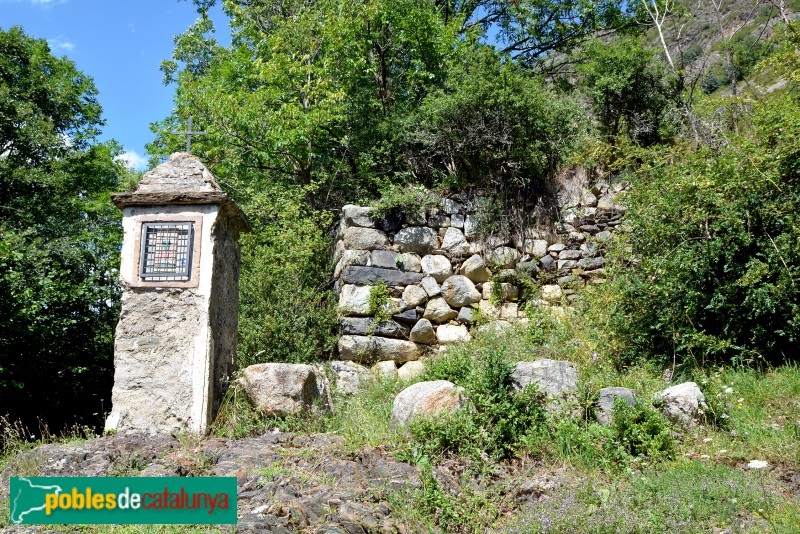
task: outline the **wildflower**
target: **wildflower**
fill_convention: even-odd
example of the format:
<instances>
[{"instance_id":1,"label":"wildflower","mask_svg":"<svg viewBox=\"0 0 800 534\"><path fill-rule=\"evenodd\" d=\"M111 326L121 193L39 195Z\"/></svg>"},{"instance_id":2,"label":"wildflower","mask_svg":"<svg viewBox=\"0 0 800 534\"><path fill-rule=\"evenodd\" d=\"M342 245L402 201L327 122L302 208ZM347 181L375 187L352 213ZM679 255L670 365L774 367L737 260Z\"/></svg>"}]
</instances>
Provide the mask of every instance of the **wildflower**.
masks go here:
<instances>
[{"instance_id":1,"label":"wildflower","mask_svg":"<svg viewBox=\"0 0 800 534\"><path fill-rule=\"evenodd\" d=\"M723 391L728 394L733 393L734 391L732 387L728 387Z\"/></svg>"}]
</instances>

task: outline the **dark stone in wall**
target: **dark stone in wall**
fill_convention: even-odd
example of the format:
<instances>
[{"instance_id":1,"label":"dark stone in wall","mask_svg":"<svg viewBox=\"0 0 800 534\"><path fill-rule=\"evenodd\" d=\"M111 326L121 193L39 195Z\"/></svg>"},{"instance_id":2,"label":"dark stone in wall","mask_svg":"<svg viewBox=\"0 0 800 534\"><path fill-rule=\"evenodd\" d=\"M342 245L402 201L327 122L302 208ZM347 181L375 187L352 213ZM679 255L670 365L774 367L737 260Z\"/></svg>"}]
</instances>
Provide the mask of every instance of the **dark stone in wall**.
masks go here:
<instances>
[{"instance_id":1,"label":"dark stone in wall","mask_svg":"<svg viewBox=\"0 0 800 534\"><path fill-rule=\"evenodd\" d=\"M400 313L396 314L392 316L394 320L406 323L412 324L416 323L418 316L416 309L410 309Z\"/></svg>"},{"instance_id":2,"label":"dark stone in wall","mask_svg":"<svg viewBox=\"0 0 800 534\"><path fill-rule=\"evenodd\" d=\"M410 327L394 321L377 322L373 318L345 317L340 320L343 335L374 335L386 337L400 338L407 339L410 333Z\"/></svg>"},{"instance_id":3,"label":"dark stone in wall","mask_svg":"<svg viewBox=\"0 0 800 534\"><path fill-rule=\"evenodd\" d=\"M344 271L342 275L342 281L347 284L358 284L363 285L372 284L378 281L382 281L388 285L393 286L403 286L415 284L421 280L423 276L419 273L413 273L401 271L397 269L357 266L349 266Z\"/></svg>"}]
</instances>

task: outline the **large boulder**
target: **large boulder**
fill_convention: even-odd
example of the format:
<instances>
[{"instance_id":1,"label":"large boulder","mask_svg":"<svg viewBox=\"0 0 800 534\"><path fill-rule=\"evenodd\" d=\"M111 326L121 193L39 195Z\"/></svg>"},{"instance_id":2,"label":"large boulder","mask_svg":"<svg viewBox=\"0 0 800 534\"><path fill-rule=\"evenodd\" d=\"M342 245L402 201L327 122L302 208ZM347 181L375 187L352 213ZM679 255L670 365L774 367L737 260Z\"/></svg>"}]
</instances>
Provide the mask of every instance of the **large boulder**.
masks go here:
<instances>
[{"instance_id":1,"label":"large boulder","mask_svg":"<svg viewBox=\"0 0 800 534\"><path fill-rule=\"evenodd\" d=\"M318 374L312 366L303 364L275 363L265 363L250 366L245 369L242 376L242 383L248 397L254 406L269 416L283 417L300 412L320 400L325 404L324 385L318 379Z\"/></svg>"},{"instance_id":2,"label":"large boulder","mask_svg":"<svg viewBox=\"0 0 800 534\"><path fill-rule=\"evenodd\" d=\"M595 416L599 424L604 425L610 425L613 421L613 410L616 398L623 398L629 406L634 405L637 394L634 390L622 387L607 387L600 389L595 409Z\"/></svg>"},{"instance_id":3,"label":"large boulder","mask_svg":"<svg viewBox=\"0 0 800 534\"><path fill-rule=\"evenodd\" d=\"M461 267L461 273L475 283L487 282L491 277L491 273L487 267L483 258L479 255L476 254L465 260Z\"/></svg>"},{"instance_id":4,"label":"large boulder","mask_svg":"<svg viewBox=\"0 0 800 534\"><path fill-rule=\"evenodd\" d=\"M399 393L395 399L393 405L391 419L392 423L399 426L407 426L413 418L420 416L435 416L442 413L460 409L465 405L465 398L463 394L463 388L457 387L451 382L443 380L416 383Z\"/></svg>"},{"instance_id":5,"label":"large boulder","mask_svg":"<svg viewBox=\"0 0 800 534\"><path fill-rule=\"evenodd\" d=\"M435 323L444 323L458 316L458 312L452 309L447 303L444 298L439 297L429 300L424 312L423 317Z\"/></svg>"},{"instance_id":6,"label":"large boulder","mask_svg":"<svg viewBox=\"0 0 800 534\"><path fill-rule=\"evenodd\" d=\"M433 277L439 284L452 275L452 266L450 261L446 256L437 254L430 254L425 256L421 260L421 264L422 272L427 276Z\"/></svg>"},{"instance_id":7,"label":"large boulder","mask_svg":"<svg viewBox=\"0 0 800 534\"><path fill-rule=\"evenodd\" d=\"M349 395L353 395L366 386L372 380L372 376L367 368L351 361L332 361L329 368L334 382L334 387L341 393Z\"/></svg>"},{"instance_id":8,"label":"large boulder","mask_svg":"<svg viewBox=\"0 0 800 534\"><path fill-rule=\"evenodd\" d=\"M394 244L398 246L401 252L412 252L420 254L426 254L438 247L439 243L438 233L429 227L408 227L401 230L395 234L394 240ZM351 247L355 249L360 247Z\"/></svg>"},{"instance_id":9,"label":"large boulder","mask_svg":"<svg viewBox=\"0 0 800 534\"><path fill-rule=\"evenodd\" d=\"M448 324L439 326L436 332L437 339L440 344L447 344L467 342L471 341L472 338L466 326L462 325L450 325Z\"/></svg>"},{"instance_id":10,"label":"large boulder","mask_svg":"<svg viewBox=\"0 0 800 534\"><path fill-rule=\"evenodd\" d=\"M347 360L365 363L379 361L391 360L401 362L418 359L420 355L420 348L414 343L410 341L372 336L343 335L339 338L338 345L339 357L343 360Z\"/></svg>"},{"instance_id":11,"label":"large boulder","mask_svg":"<svg viewBox=\"0 0 800 534\"><path fill-rule=\"evenodd\" d=\"M370 250L388 248L390 244L389 240L385 233L376 229L357 227L349 227L343 233L343 241L346 249Z\"/></svg>"},{"instance_id":12,"label":"large boulder","mask_svg":"<svg viewBox=\"0 0 800 534\"><path fill-rule=\"evenodd\" d=\"M578 384L578 377L576 368L571 362L545 359L532 362L518 362L511 374L514 389L523 389L529 385L534 384L550 398L557 398L562 397L567 393L577 390Z\"/></svg>"},{"instance_id":13,"label":"large boulder","mask_svg":"<svg viewBox=\"0 0 800 534\"><path fill-rule=\"evenodd\" d=\"M345 284L341 289L339 297L338 310L339 313L346 316L359 315L365 316L370 314L370 306L369 301L371 289L369 286L360 286Z\"/></svg>"},{"instance_id":14,"label":"large boulder","mask_svg":"<svg viewBox=\"0 0 800 534\"><path fill-rule=\"evenodd\" d=\"M666 389L657 394L657 399L660 400L662 413L672 422L678 424L686 426L690 426L694 424L694 419L701 413L700 411L707 408L704 395L695 382L686 382Z\"/></svg>"},{"instance_id":15,"label":"large boulder","mask_svg":"<svg viewBox=\"0 0 800 534\"><path fill-rule=\"evenodd\" d=\"M470 305L481 300L481 293L476 289L474 284L470 279L463 275L456 275L447 278L441 288L442 296L449 305L455 307L461 307Z\"/></svg>"}]
</instances>

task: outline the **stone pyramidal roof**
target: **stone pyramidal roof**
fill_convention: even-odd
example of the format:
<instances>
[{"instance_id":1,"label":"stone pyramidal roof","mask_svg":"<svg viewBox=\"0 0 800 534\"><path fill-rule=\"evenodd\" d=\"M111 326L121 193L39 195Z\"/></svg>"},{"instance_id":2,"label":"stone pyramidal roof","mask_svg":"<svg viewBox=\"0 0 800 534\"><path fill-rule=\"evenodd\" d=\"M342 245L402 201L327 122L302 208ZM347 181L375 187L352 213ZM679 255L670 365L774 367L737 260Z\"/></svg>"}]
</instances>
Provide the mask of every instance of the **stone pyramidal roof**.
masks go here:
<instances>
[{"instance_id":1,"label":"stone pyramidal roof","mask_svg":"<svg viewBox=\"0 0 800 534\"><path fill-rule=\"evenodd\" d=\"M197 157L187 152L178 152L171 155L167 161L145 173L136 188L132 191L110 195L112 202L120 209L130 206L194 205L211 204L221 205L231 217L238 220L240 229L247 232L251 229L245 215L230 197L221 189L213 175Z\"/></svg>"}]
</instances>

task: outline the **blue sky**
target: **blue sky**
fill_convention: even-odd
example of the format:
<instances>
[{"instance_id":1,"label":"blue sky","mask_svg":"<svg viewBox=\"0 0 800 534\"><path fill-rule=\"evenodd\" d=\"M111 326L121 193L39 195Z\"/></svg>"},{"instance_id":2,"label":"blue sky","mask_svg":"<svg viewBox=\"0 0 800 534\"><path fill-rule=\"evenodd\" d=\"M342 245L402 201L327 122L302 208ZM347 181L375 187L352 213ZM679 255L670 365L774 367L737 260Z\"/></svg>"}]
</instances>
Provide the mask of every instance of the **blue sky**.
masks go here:
<instances>
[{"instance_id":1,"label":"blue sky","mask_svg":"<svg viewBox=\"0 0 800 534\"><path fill-rule=\"evenodd\" d=\"M15 25L20 25L29 36L47 39L55 56L65 56L74 61L78 69L94 79L107 123L101 139L115 139L126 149L126 158L136 169L143 170L146 165L145 143L151 142L153 135L149 130L149 124L167 116L173 108L173 86L163 86L159 63L171 56L174 36L186 30L198 16L191 1L165 0L0 0L0 28L5 30ZM217 37L224 42L228 40L218 34L227 34L227 22L218 7L211 14L218 28Z\"/></svg>"}]
</instances>

